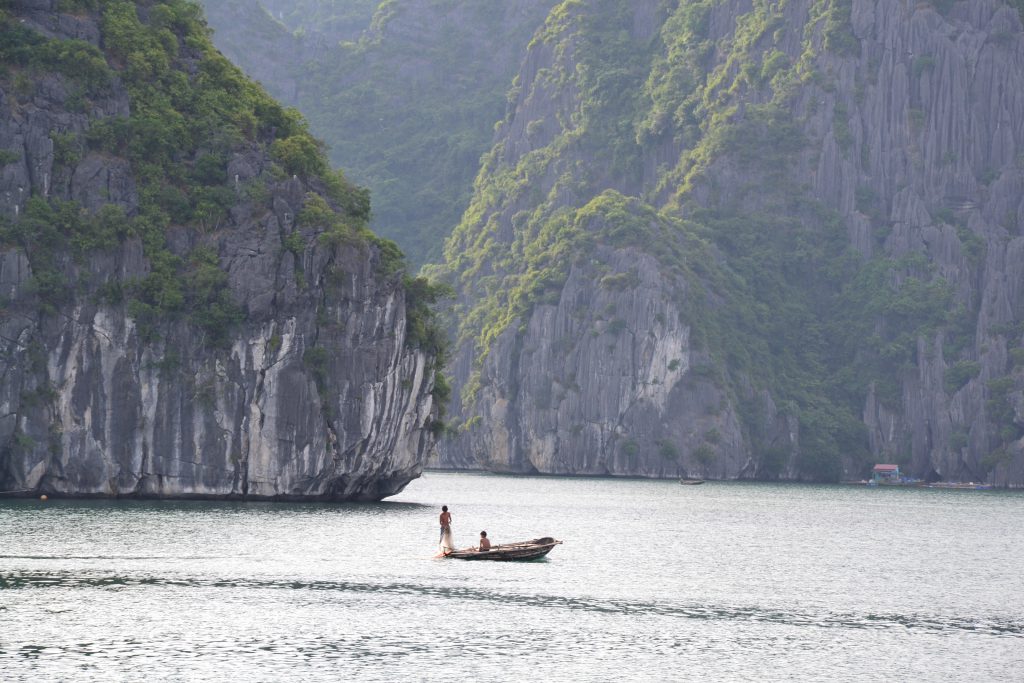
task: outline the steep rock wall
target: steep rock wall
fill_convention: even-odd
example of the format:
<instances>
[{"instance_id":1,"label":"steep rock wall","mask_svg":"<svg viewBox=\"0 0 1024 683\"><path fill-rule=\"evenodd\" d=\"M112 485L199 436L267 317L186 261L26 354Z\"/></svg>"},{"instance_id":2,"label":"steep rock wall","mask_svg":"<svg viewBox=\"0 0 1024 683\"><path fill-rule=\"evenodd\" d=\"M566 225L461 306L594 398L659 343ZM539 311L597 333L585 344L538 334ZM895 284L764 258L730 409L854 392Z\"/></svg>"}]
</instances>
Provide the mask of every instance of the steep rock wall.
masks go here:
<instances>
[{"instance_id":1,"label":"steep rock wall","mask_svg":"<svg viewBox=\"0 0 1024 683\"><path fill-rule=\"evenodd\" d=\"M870 0L759 2L614 3L562 3L530 46L509 112L478 180L473 203L446 247L446 265L438 271L463 293L453 312L461 342L455 365L459 433L443 446L439 465L557 472L825 478L860 477L875 460L896 460L913 475L1024 486L1020 240L1022 224L1020 145L1024 139L1024 40L1018 10L999 0L941 3ZM585 277L577 261L594 256L621 275L617 249L593 250L593 243L622 247L622 232L641 212L628 207L576 232L561 228L567 210L574 213L611 188L676 221L669 235L628 239L639 285L610 305L631 310L624 329L653 331L656 348L659 325L635 317L657 308L690 336L672 333L681 358L705 356L708 364L690 362L678 376L657 367L652 353L587 342L593 326L569 324L563 310L587 291L590 306L608 305L597 268ZM562 379L581 366L598 372L581 396L611 395L598 421ZM677 241L686 272L665 278L672 266L656 252ZM635 389L657 378L668 401ZM660 270L663 279L645 301L639 299ZM645 408L622 408L622 397L631 395ZM694 234L710 245L708 252L694 248ZM621 383L603 384L599 377L621 377ZM563 397L549 408L547 392ZM543 351L558 342L562 355Z\"/></svg>"},{"instance_id":2,"label":"steep rock wall","mask_svg":"<svg viewBox=\"0 0 1024 683\"><path fill-rule=\"evenodd\" d=\"M480 372L488 378L475 399L490 411L477 427L468 427L481 439L458 455L468 465L476 454L479 466L498 471L537 472L564 474L637 474L672 476L680 475L679 448L700 453L699 447L708 441L727 449L738 458L745 456L744 443L728 443L739 434L737 417L721 392L708 377L692 372L693 366L706 367L704 354L691 348L688 327L681 318L680 307L665 294L675 291L651 256L630 248L597 248L591 260L573 265L556 301L535 306L523 328L503 332L493 344ZM744 466L742 461L698 459L688 469L703 476L723 476Z\"/></svg>"},{"instance_id":3,"label":"steep rock wall","mask_svg":"<svg viewBox=\"0 0 1024 683\"><path fill-rule=\"evenodd\" d=\"M913 366L900 373L900 398L886 406L870 394L863 409L872 449L880 457L903 458L913 472L960 480L989 480L998 485L1024 485L1024 459L1020 454L1019 419L997 420L995 402L1014 401L1021 391L1020 365L1009 358L1007 351L1023 342L1018 325L1024 313L1021 300L1024 215L1021 191L1024 168L1020 154L1024 141L1024 44L1018 10L999 2L956 3L944 17L932 7L884 1L853 3L851 27L861 44L861 56L829 61L839 87L835 95L813 90L807 97L821 96L826 105L810 128L822 139L813 189L844 214L853 244L865 253L875 251L896 259L920 254L952 288L970 339L963 351L951 350L950 334L918 338ZM849 113L851 143L844 151L824 118L838 109ZM976 374L960 387L946 387L946 375L957 362L976 363ZM1009 376L1014 387L1002 397L989 382Z\"/></svg>"},{"instance_id":4,"label":"steep rock wall","mask_svg":"<svg viewBox=\"0 0 1024 683\"><path fill-rule=\"evenodd\" d=\"M1021 296L1020 235L1024 222L1020 192L1022 167L1019 152L1024 140L1024 40L1018 11L1002 2L957 2L942 15L934 5L881 0L851 2L849 29L860 50L822 51L816 63L827 84L806 85L793 104L811 143L794 168L795 176L810 178L810 191L843 216L851 247L864 256L918 263L893 271L894 281L917 276L947 283L959 313L931 333L916 335L910 359L897 371L898 395L881 401L873 385L862 409L871 451L876 459L900 460L912 474L956 480L986 480L999 485L1024 485L1024 462L1020 450L1020 421L994 415L1021 393L1020 366L1009 357L1008 349L1020 346ZM952 367L969 367L971 376L964 382L949 383ZM1005 388L990 384L1003 378L1012 383ZM961 339L949 331L959 326ZM790 12L803 10L797 2Z\"/></svg>"},{"instance_id":5,"label":"steep rock wall","mask_svg":"<svg viewBox=\"0 0 1024 683\"><path fill-rule=\"evenodd\" d=\"M303 220L303 210L324 187L318 178L282 175L262 143L238 145L226 161L226 186L235 196L226 214L215 224L170 224L165 237L169 255L195 265L179 273L182 278L212 277L239 316L220 340L198 321L217 312L212 306L144 323L131 295L156 268L142 237L127 230L108 248L77 248L75 234L67 234L55 248L53 264L44 263L39 250L7 242L0 251L0 345L0 490L72 495L270 499L376 500L398 491L419 474L434 438L428 428L435 416L433 355L407 345L406 293L400 276L371 239L322 240L335 219ZM148 191L129 160L76 143L73 155L60 146L86 138L99 121L130 116L133 107L117 77L104 96L91 98L87 107L70 106L76 82L62 74L47 72L28 88L16 69L0 90L0 149L9 150L0 174L0 207L8 240L26 226L33 203L71 201L83 218L114 205L129 219L139 212L141 191ZM20 24L58 41L77 38L103 46L100 18L90 13L63 14L50 2L16 2L9 10ZM39 290L44 264L57 281L57 295ZM197 254L208 254L211 268L202 268ZM184 53L183 60L201 64L201 56Z\"/></svg>"}]
</instances>

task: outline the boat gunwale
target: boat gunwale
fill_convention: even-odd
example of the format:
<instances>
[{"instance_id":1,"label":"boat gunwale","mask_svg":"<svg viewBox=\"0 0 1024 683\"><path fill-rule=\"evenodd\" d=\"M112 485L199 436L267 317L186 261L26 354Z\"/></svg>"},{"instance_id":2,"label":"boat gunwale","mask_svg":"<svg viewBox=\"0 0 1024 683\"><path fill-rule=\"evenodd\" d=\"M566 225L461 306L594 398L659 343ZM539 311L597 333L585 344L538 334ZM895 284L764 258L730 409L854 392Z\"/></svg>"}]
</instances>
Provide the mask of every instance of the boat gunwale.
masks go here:
<instances>
[{"instance_id":1,"label":"boat gunwale","mask_svg":"<svg viewBox=\"0 0 1024 683\"><path fill-rule=\"evenodd\" d=\"M552 537L543 537L527 541L497 545L486 551L481 551L475 548L469 548L454 550L444 555L445 558L470 560L490 560L497 561L538 559L547 555L555 546L563 542Z\"/></svg>"}]
</instances>

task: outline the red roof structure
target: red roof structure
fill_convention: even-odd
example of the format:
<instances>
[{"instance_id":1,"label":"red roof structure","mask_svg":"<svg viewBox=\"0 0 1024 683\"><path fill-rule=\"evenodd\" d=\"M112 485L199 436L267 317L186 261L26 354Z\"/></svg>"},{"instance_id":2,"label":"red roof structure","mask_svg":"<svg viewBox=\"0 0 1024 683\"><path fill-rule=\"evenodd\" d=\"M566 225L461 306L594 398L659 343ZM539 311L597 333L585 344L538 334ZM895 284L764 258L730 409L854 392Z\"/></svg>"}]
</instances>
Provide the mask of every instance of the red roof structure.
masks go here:
<instances>
[{"instance_id":1,"label":"red roof structure","mask_svg":"<svg viewBox=\"0 0 1024 683\"><path fill-rule=\"evenodd\" d=\"M891 472L898 471L899 466L895 464L876 464L873 469L873 471L878 472Z\"/></svg>"}]
</instances>

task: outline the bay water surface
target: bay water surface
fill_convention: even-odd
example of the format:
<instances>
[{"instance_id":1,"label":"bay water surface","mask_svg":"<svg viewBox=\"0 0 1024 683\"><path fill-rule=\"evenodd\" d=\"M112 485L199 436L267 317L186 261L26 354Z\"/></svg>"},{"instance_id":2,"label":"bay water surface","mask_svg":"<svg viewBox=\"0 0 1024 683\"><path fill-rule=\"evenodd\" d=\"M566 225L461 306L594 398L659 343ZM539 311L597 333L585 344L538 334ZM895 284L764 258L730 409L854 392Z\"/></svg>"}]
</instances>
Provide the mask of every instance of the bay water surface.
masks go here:
<instances>
[{"instance_id":1,"label":"bay water surface","mask_svg":"<svg viewBox=\"0 0 1024 683\"><path fill-rule=\"evenodd\" d=\"M0 681L83 680L401 681L406 680L665 680L1024 681L1024 493L724 483L684 486L668 481L518 477L430 472L389 501L370 505L294 504L168 501L0 500ZM550 535L565 541L544 560L527 564L436 560L440 505L451 507L456 545L472 546L483 528L496 544Z\"/></svg>"}]
</instances>

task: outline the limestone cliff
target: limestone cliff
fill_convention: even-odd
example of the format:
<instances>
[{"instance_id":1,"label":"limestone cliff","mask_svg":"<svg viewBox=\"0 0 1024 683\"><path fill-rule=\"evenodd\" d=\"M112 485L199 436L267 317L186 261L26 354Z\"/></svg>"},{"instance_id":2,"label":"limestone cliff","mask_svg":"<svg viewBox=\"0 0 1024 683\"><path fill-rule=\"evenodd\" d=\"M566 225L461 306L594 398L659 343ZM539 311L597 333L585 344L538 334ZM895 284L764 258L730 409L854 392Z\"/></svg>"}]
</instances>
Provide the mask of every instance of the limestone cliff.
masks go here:
<instances>
[{"instance_id":1,"label":"limestone cliff","mask_svg":"<svg viewBox=\"0 0 1024 683\"><path fill-rule=\"evenodd\" d=\"M458 433L444 445L439 465L521 471L814 479L860 478L873 461L898 461L913 476L1024 486L1024 275L1021 258L1024 247L1024 35L1018 9L1001 0L922 2L902 0L697 0L676 2L590 0L560 3L532 43L468 211L447 244L445 265L435 271L461 291L453 313L460 342L454 365Z\"/></svg>"},{"instance_id":2,"label":"limestone cliff","mask_svg":"<svg viewBox=\"0 0 1024 683\"><path fill-rule=\"evenodd\" d=\"M435 349L410 337L418 304L410 300L396 247L366 232L367 195L327 169L321 152L296 116L280 108L212 49L195 6L185 2L70 2L15 0L2 4L0 101L0 490L72 495L268 499L376 500L396 492L419 473L433 442Z\"/></svg>"}]
</instances>

